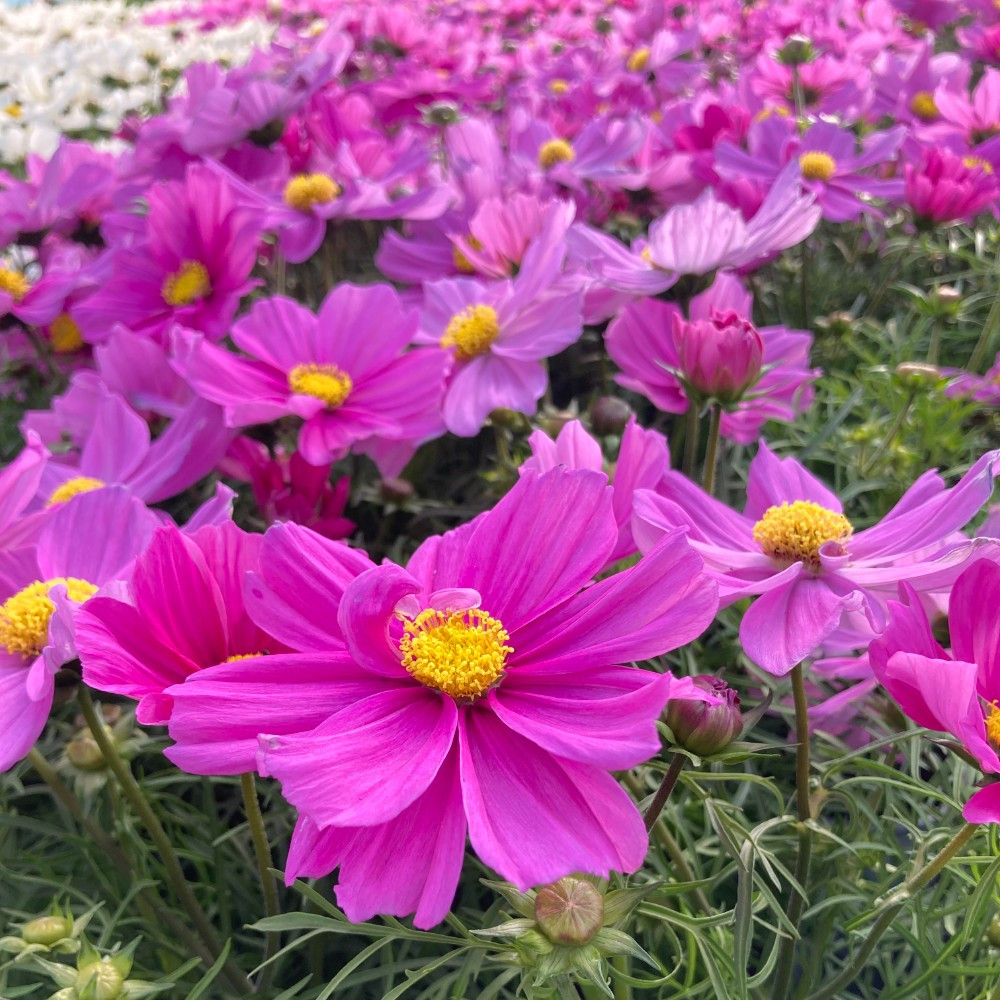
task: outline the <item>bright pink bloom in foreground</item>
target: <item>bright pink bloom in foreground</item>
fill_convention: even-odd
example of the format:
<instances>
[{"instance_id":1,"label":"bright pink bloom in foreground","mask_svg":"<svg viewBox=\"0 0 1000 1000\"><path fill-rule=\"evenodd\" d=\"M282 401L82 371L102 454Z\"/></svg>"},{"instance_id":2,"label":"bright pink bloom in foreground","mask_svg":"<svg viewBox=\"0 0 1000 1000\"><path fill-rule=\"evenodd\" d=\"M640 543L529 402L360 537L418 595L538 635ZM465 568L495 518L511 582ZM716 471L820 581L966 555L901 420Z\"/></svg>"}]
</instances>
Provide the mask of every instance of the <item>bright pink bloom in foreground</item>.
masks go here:
<instances>
[{"instance_id":1,"label":"bright pink bloom in foreground","mask_svg":"<svg viewBox=\"0 0 1000 1000\"><path fill-rule=\"evenodd\" d=\"M55 675L61 667L77 657L74 622L82 605L105 585L125 577L133 560L146 547L158 518L123 488L112 488L91 492L56 510L47 521L36 546L4 551L0 556L0 596L5 600L0 609L0 770L6 770L27 754L43 730L52 705ZM30 626L37 622L44 626L37 633Z\"/></svg>"},{"instance_id":2,"label":"bright pink bloom in foreground","mask_svg":"<svg viewBox=\"0 0 1000 1000\"><path fill-rule=\"evenodd\" d=\"M395 290L386 285L357 286L343 283L328 294L317 315L290 299L279 296L257 302L251 312L235 324L231 338L251 358L242 358L187 331L175 331L176 366L199 394L224 407L228 426L239 427L268 422L289 414L305 420L299 435L299 450L307 461L318 466L344 456L352 446L373 437L395 441L423 441L440 433L440 404L445 358L444 351L429 349L404 353L417 331L417 312L404 309Z\"/></svg>"},{"instance_id":3,"label":"bright pink bloom in foreground","mask_svg":"<svg viewBox=\"0 0 1000 1000\"><path fill-rule=\"evenodd\" d=\"M902 602L889 601L889 623L883 635L872 643L869 656L876 675L906 714L920 726L952 734L976 758L985 772L1000 775L1000 758L996 752L1000 741L1000 630L1000 564L982 559L961 574L951 591L948 620L951 648L950 654L934 639L931 624L914 588L902 583ZM990 783L975 793L966 803L962 814L968 822L1000 822L1000 783ZM1000 559L1000 545L993 541L994 559Z\"/></svg>"},{"instance_id":4,"label":"bright pink bloom in foreground","mask_svg":"<svg viewBox=\"0 0 1000 1000\"><path fill-rule=\"evenodd\" d=\"M989 164L976 158L962 157L942 148L929 148L918 165L905 164L905 186L906 200L920 224L927 225L959 221L971 221L977 214L991 207L995 208L1000 191L1000 186Z\"/></svg>"},{"instance_id":5,"label":"bright pink bloom in foreground","mask_svg":"<svg viewBox=\"0 0 1000 1000\"><path fill-rule=\"evenodd\" d=\"M989 539L956 540L950 536L964 526L991 497L994 477L1000 472L1000 451L984 455L950 491L934 470L924 473L879 523L855 534L836 496L793 458L779 459L762 442L749 470L746 507L742 516L709 496L679 473L667 472L658 494L639 490L633 529L641 551L656 543L666 533L687 526L691 545L704 559L708 570L719 583L723 603L757 595L741 622L740 638L747 655L762 668L780 676L788 672L837 629L848 612L862 612L877 632L885 625L884 603L902 580L908 580L922 592L945 590Z\"/></svg>"},{"instance_id":6,"label":"bright pink bloom in foreground","mask_svg":"<svg viewBox=\"0 0 1000 1000\"><path fill-rule=\"evenodd\" d=\"M273 567L266 548L252 613L263 627L307 650L326 649L325 666L310 651L298 672L291 657L276 671L268 658L245 662L238 676L230 666L206 670L169 690L175 699L171 731L179 746L199 742L208 760L219 709L273 734L272 716L285 725L290 711L303 712L302 732L261 737L260 770L281 780L284 793L300 812L285 877L320 875L341 866L337 900L353 921L378 913L415 914L418 927L430 927L445 917L458 883L467 830L478 856L504 877L525 888L573 872L633 871L643 862L648 842L639 812L608 771L632 768L659 750L655 721L668 696L707 697L669 675L621 665L659 655L694 639L712 620L718 603L714 587L680 531L665 538L632 568L591 585L619 538L607 480L597 472L555 470L541 475L526 473L496 508L450 533L427 540L404 568L387 563L356 575L357 554L328 542L300 545L306 531L287 524L274 529ZM313 705L340 695L343 707L316 726ZM264 706L257 688L273 694Z\"/></svg>"}]
</instances>

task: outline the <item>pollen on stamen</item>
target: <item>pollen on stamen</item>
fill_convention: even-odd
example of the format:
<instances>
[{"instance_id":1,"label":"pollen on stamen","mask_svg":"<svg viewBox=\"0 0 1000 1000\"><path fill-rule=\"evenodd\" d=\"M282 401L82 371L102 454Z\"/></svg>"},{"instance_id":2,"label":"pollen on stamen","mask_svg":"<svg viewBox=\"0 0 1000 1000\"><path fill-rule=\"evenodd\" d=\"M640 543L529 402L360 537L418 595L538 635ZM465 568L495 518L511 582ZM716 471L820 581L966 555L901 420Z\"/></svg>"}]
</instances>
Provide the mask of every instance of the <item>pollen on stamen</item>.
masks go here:
<instances>
[{"instance_id":1,"label":"pollen on stamen","mask_svg":"<svg viewBox=\"0 0 1000 1000\"><path fill-rule=\"evenodd\" d=\"M557 78L551 80L548 85L548 88L551 93L555 95L565 95L569 90L569 84L565 79Z\"/></svg>"},{"instance_id":2,"label":"pollen on stamen","mask_svg":"<svg viewBox=\"0 0 1000 1000\"><path fill-rule=\"evenodd\" d=\"M795 501L769 507L753 529L753 537L767 556L783 563L804 562L815 570L821 566L820 549L829 542L845 543L850 537L854 529L846 517L811 501Z\"/></svg>"},{"instance_id":3,"label":"pollen on stamen","mask_svg":"<svg viewBox=\"0 0 1000 1000\"><path fill-rule=\"evenodd\" d=\"M335 409L344 404L353 389L353 381L348 374L333 364L306 363L294 366L288 374L288 384L293 393L309 396L322 400L328 408Z\"/></svg>"},{"instance_id":4,"label":"pollen on stamen","mask_svg":"<svg viewBox=\"0 0 1000 1000\"><path fill-rule=\"evenodd\" d=\"M514 651L508 644L509 636L501 622L479 608L456 612L425 609L413 621L404 621L404 632L400 640L401 664L420 683L444 692L459 702L467 703L481 697L500 682L506 669L507 656Z\"/></svg>"},{"instance_id":5,"label":"pollen on stamen","mask_svg":"<svg viewBox=\"0 0 1000 1000\"><path fill-rule=\"evenodd\" d=\"M264 651L255 653L239 654L235 654L227 657L225 662L228 663L236 662L250 659L259 658L265 655Z\"/></svg>"},{"instance_id":6,"label":"pollen on stamen","mask_svg":"<svg viewBox=\"0 0 1000 1000\"><path fill-rule=\"evenodd\" d=\"M5 292L16 302L20 302L30 290L30 282L22 273L8 268L0 267L0 292Z\"/></svg>"},{"instance_id":7,"label":"pollen on stamen","mask_svg":"<svg viewBox=\"0 0 1000 1000\"><path fill-rule=\"evenodd\" d=\"M543 143L539 150L538 159L540 166L547 170L561 162L570 162L574 160L576 155L571 144L566 139L552 139Z\"/></svg>"},{"instance_id":8,"label":"pollen on stamen","mask_svg":"<svg viewBox=\"0 0 1000 1000\"><path fill-rule=\"evenodd\" d=\"M1000 747L1000 708L998 708L996 700L988 704L989 712L985 720L986 732L987 737L994 746Z\"/></svg>"},{"instance_id":9,"label":"pollen on stamen","mask_svg":"<svg viewBox=\"0 0 1000 1000\"><path fill-rule=\"evenodd\" d=\"M179 269L168 276L164 281L162 288L162 297L165 303L173 307L185 306L205 298L211 294L210 276L205 265L197 261L185 260Z\"/></svg>"},{"instance_id":10,"label":"pollen on stamen","mask_svg":"<svg viewBox=\"0 0 1000 1000\"><path fill-rule=\"evenodd\" d=\"M979 169L988 175L993 174L993 166L986 160L979 157L970 155L963 158L962 162L964 166L970 169Z\"/></svg>"},{"instance_id":11,"label":"pollen on stamen","mask_svg":"<svg viewBox=\"0 0 1000 1000\"><path fill-rule=\"evenodd\" d=\"M627 69L632 72L641 72L647 68L650 56L650 49L647 47L641 47L632 52L627 59Z\"/></svg>"},{"instance_id":12,"label":"pollen on stamen","mask_svg":"<svg viewBox=\"0 0 1000 1000\"><path fill-rule=\"evenodd\" d=\"M28 659L39 655L47 644L49 622L56 607L49 595L50 588L59 584L65 585L69 600L82 603L94 595L98 588L93 584L83 579L58 577L42 581L36 581L10 597L0 607L0 646L9 653Z\"/></svg>"},{"instance_id":13,"label":"pollen on stamen","mask_svg":"<svg viewBox=\"0 0 1000 1000\"><path fill-rule=\"evenodd\" d=\"M284 201L291 207L302 212L310 212L314 206L335 200L342 192L340 185L325 173L296 174L287 183L284 190Z\"/></svg>"},{"instance_id":14,"label":"pollen on stamen","mask_svg":"<svg viewBox=\"0 0 1000 1000\"><path fill-rule=\"evenodd\" d=\"M456 359L460 361L468 361L486 352L499 335L499 324L497 312L490 305L478 304L469 307L452 316L440 341L442 347L454 349Z\"/></svg>"},{"instance_id":15,"label":"pollen on stamen","mask_svg":"<svg viewBox=\"0 0 1000 1000\"><path fill-rule=\"evenodd\" d=\"M828 181L834 174L836 170L836 162L830 154L820 151L810 151L800 155L799 162L803 178L809 180Z\"/></svg>"},{"instance_id":16,"label":"pollen on stamen","mask_svg":"<svg viewBox=\"0 0 1000 1000\"><path fill-rule=\"evenodd\" d=\"M928 122L934 120L939 117L940 112L934 100L932 93L925 91L915 93L910 102L910 110L916 117L923 121Z\"/></svg>"},{"instance_id":17,"label":"pollen on stamen","mask_svg":"<svg viewBox=\"0 0 1000 1000\"><path fill-rule=\"evenodd\" d=\"M54 490L47 501L45 506L53 506L67 501L78 495L96 490L106 486L105 482L97 478L86 476L78 476L65 481Z\"/></svg>"}]
</instances>

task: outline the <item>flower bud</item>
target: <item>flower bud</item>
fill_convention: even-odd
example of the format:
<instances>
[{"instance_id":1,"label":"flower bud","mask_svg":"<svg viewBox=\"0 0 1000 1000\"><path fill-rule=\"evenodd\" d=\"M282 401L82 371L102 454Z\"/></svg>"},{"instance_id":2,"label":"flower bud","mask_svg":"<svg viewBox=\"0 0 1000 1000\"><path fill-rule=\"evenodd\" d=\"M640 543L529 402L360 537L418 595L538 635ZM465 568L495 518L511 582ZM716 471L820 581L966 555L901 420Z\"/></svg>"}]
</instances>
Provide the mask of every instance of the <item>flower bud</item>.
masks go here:
<instances>
[{"instance_id":1,"label":"flower bud","mask_svg":"<svg viewBox=\"0 0 1000 1000\"><path fill-rule=\"evenodd\" d=\"M688 322L675 316L673 334L682 375L691 387L704 395L725 402L737 401L757 379L760 373L763 359L763 340L754 325L731 310L721 311L713 309L710 319Z\"/></svg>"},{"instance_id":2,"label":"flower bud","mask_svg":"<svg viewBox=\"0 0 1000 1000\"><path fill-rule=\"evenodd\" d=\"M22 940L29 944L38 944L50 946L70 936L73 931L73 921L70 916L51 914L36 918L24 924L21 933Z\"/></svg>"},{"instance_id":3,"label":"flower bud","mask_svg":"<svg viewBox=\"0 0 1000 1000\"><path fill-rule=\"evenodd\" d=\"M743 732L743 722L738 694L721 679L706 674L692 678L694 685L722 699L721 703L712 705L707 703L681 698L670 699L666 707L666 721L673 734L677 746L699 756L705 756L722 751Z\"/></svg>"},{"instance_id":4,"label":"flower bud","mask_svg":"<svg viewBox=\"0 0 1000 1000\"><path fill-rule=\"evenodd\" d=\"M538 890L535 901L534 912L536 922L548 939L556 944L578 946L586 944L594 938L602 927L604 918L604 904L602 894L592 882L576 876L568 876Z\"/></svg>"},{"instance_id":5,"label":"flower bud","mask_svg":"<svg viewBox=\"0 0 1000 1000\"><path fill-rule=\"evenodd\" d=\"M455 103L443 100L434 102L422 110L425 123L443 126L452 125L459 121L460 117L459 107Z\"/></svg>"},{"instance_id":6,"label":"flower bud","mask_svg":"<svg viewBox=\"0 0 1000 1000\"><path fill-rule=\"evenodd\" d=\"M89 963L78 970L75 986L78 997L82 1000L116 1000L121 994L125 980L124 976L108 957L98 961Z\"/></svg>"},{"instance_id":7,"label":"flower bud","mask_svg":"<svg viewBox=\"0 0 1000 1000\"><path fill-rule=\"evenodd\" d=\"M1000 914L993 916L987 930L987 937L988 941L991 946L1000 948Z\"/></svg>"},{"instance_id":8,"label":"flower bud","mask_svg":"<svg viewBox=\"0 0 1000 1000\"><path fill-rule=\"evenodd\" d=\"M622 433L632 415L632 410L626 402L618 397L608 396L602 396L595 400L591 407L590 418L594 432L600 436Z\"/></svg>"},{"instance_id":9,"label":"flower bud","mask_svg":"<svg viewBox=\"0 0 1000 1000\"><path fill-rule=\"evenodd\" d=\"M76 768L83 771L96 771L103 770L106 766L106 761L100 748L88 727L83 727L66 746L66 756L70 763ZM105 732L114 743L115 739L113 731L110 726L104 725Z\"/></svg>"},{"instance_id":10,"label":"flower bud","mask_svg":"<svg viewBox=\"0 0 1000 1000\"><path fill-rule=\"evenodd\" d=\"M405 479L392 477L381 480L379 487L380 496L385 503L403 503L413 499L415 495L415 489L411 483Z\"/></svg>"},{"instance_id":11,"label":"flower bud","mask_svg":"<svg viewBox=\"0 0 1000 1000\"><path fill-rule=\"evenodd\" d=\"M802 35L794 35L789 37L776 54L778 62L786 66L796 66L811 62L816 56L815 50L809 38Z\"/></svg>"}]
</instances>

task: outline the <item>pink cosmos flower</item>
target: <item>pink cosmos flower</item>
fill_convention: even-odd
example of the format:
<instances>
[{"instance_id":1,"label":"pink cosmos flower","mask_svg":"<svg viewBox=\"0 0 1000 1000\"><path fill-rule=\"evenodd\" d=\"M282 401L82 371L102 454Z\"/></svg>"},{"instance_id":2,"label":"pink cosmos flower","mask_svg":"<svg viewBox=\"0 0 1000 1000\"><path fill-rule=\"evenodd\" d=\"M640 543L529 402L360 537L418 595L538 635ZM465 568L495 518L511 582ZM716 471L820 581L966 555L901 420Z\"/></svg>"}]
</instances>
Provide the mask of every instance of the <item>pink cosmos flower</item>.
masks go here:
<instances>
[{"instance_id":1,"label":"pink cosmos flower","mask_svg":"<svg viewBox=\"0 0 1000 1000\"><path fill-rule=\"evenodd\" d=\"M674 207L650 226L648 242L639 241L629 250L612 237L577 223L570 232L570 238L585 245L596 276L613 287L646 295L659 294L672 286L684 274L707 274L719 268L744 268L759 262L774 253L799 243L813 231L822 213L812 192L802 192L797 164L789 164L778 176L759 210L747 223L740 212L721 201L712 191L706 190L692 204Z\"/></svg>"},{"instance_id":2,"label":"pink cosmos flower","mask_svg":"<svg viewBox=\"0 0 1000 1000\"><path fill-rule=\"evenodd\" d=\"M939 131L945 134L952 133L968 146L975 146L997 135L1000 130L1000 70L988 67L977 84L970 98L964 94L956 94L941 86L935 91L934 100L943 121Z\"/></svg>"},{"instance_id":3,"label":"pink cosmos flower","mask_svg":"<svg viewBox=\"0 0 1000 1000\"><path fill-rule=\"evenodd\" d=\"M863 613L876 633L883 628L885 602L904 578L923 592L944 590L990 540L951 538L990 499L995 475L1000 474L1000 451L985 454L950 491L933 469L923 474L879 523L856 534L837 497L793 458L778 459L762 441L750 468L745 511L739 514L709 496L678 473L667 472L658 493L639 491L636 495L633 529L640 550L646 550L665 533L687 526L692 547L704 558L709 572L719 582L721 599L727 604L747 596L757 596L741 621L740 638L748 657L771 674L783 675L808 656L841 625L847 612Z\"/></svg>"},{"instance_id":4,"label":"pink cosmos flower","mask_svg":"<svg viewBox=\"0 0 1000 1000\"><path fill-rule=\"evenodd\" d=\"M52 705L55 675L61 667L77 657L74 623L81 606L106 586L126 577L131 563L148 543L158 519L136 498L121 488L109 488L87 494L55 511L47 520L34 546L0 552L0 645L0 770L6 770L26 755L43 730Z\"/></svg>"},{"instance_id":5,"label":"pink cosmos flower","mask_svg":"<svg viewBox=\"0 0 1000 1000\"><path fill-rule=\"evenodd\" d=\"M989 406L1000 407L1000 353L998 353L992 366L984 375L978 375L967 372L950 369L942 369L942 374L953 376L945 388L946 396L967 397Z\"/></svg>"},{"instance_id":6,"label":"pink cosmos flower","mask_svg":"<svg viewBox=\"0 0 1000 1000\"><path fill-rule=\"evenodd\" d=\"M689 326L677 305L653 299L642 299L626 306L609 326L605 338L608 353L621 370L616 382L645 396L664 412L683 413L690 404L682 380L700 379L703 391L713 383L725 389L745 380L753 370L757 346L751 337L739 361L724 353L711 358L707 343L697 352L683 338ZM741 443L753 442L768 419L791 421L812 404L812 381L819 373L808 366L812 337L807 332L778 327L761 327L757 332L764 348L756 364L759 374L739 400L727 403L720 426L723 436ZM722 271L707 291L691 299L689 320L702 324L723 324L723 317L745 318L752 312L752 297L734 276ZM738 334L740 327L733 325L732 332Z\"/></svg>"},{"instance_id":7,"label":"pink cosmos flower","mask_svg":"<svg viewBox=\"0 0 1000 1000\"><path fill-rule=\"evenodd\" d=\"M0 258L0 330L14 321L19 321L27 326L38 327L50 324L61 312L66 297L76 284L74 275L58 269L44 270L40 275L36 264L27 270L6 266Z\"/></svg>"},{"instance_id":8,"label":"pink cosmos flower","mask_svg":"<svg viewBox=\"0 0 1000 1000\"><path fill-rule=\"evenodd\" d=\"M996 210L1000 187L991 165L974 157L962 157L942 148L933 147L925 150L919 164L905 164L905 199L915 215L918 226L925 227L952 222L968 222L981 212L989 208Z\"/></svg>"},{"instance_id":9,"label":"pink cosmos flower","mask_svg":"<svg viewBox=\"0 0 1000 1000\"><path fill-rule=\"evenodd\" d=\"M299 449L306 461L320 466L346 454L351 447L373 436L394 441L423 441L440 433L440 400L445 359L444 351L429 349L404 352L416 334L418 313L403 309L396 291L386 285L358 286L346 283L336 286L325 299L317 315L292 300L279 296L260 301L232 327L233 341L251 357L242 358L187 330L174 331L175 366L197 393L224 407L226 423L237 428L296 414L305 421L299 433Z\"/></svg>"},{"instance_id":10,"label":"pink cosmos flower","mask_svg":"<svg viewBox=\"0 0 1000 1000\"><path fill-rule=\"evenodd\" d=\"M25 514L37 490L50 454L36 433L27 429L24 434L26 443L17 457L0 472L0 552L20 546L33 544L47 517L47 513Z\"/></svg>"},{"instance_id":11,"label":"pink cosmos flower","mask_svg":"<svg viewBox=\"0 0 1000 1000\"><path fill-rule=\"evenodd\" d=\"M634 416L629 419L621 439L619 454L612 473L612 509L618 529L618 540L609 557L608 566L637 552L631 531L632 499L637 489L656 489L669 466L670 456L666 439L656 431L640 427ZM558 467L604 471L604 461L600 444L584 428L578 420L571 420L565 424L554 441L542 430L534 430L527 439L533 455L520 466L519 472L542 473Z\"/></svg>"},{"instance_id":12,"label":"pink cosmos flower","mask_svg":"<svg viewBox=\"0 0 1000 1000\"><path fill-rule=\"evenodd\" d=\"M279 566L261 558L266 584L250 582L251 612L261 626L309 651L327 650L324 670L310 655L302 671L272 670L270 657L250 662L251 674L221 666L201 672L169 690L175 701L170 733L183 746L201 747L205 761L220 735L212 725L219 705L261 732L260 770L281 780L285 796L301 811L285 873L288 879L341 868L337 898L351 920L415 912L417 927L431 927L446 915L458 883L467 829L479 857L522 888L575 872L632 871L642 863L648 843L639 812L608 771L633 767L660 748L654 722L668 697L711 698L672 676L620 665L656 656L695 638L714 617L718 597L680 531L665 539L634 567L589 586L619 537L606 478L595 471L557 469L541 475L526 472L496 508L453 532L426 540L404 569L388 563L356 575L356 556L330 542L299 545L305 530L284 524L268 531ZM269 729L269 718L295 709L308 716L299 733ZM345 705L316 726L312 704L340 691ZM257 687L285 699L288 707L262 703Z\"/></svg>"},{"instance_id":13,"label":"pink cosmos flower","mask_svg":"<svg viewBox=\"0 0 1000 1000\"><path fill-rule=\"evenodd\" d=\"M948 618L951 652L946 651L934 638L931 624L915 589L906 582L901 583L901 601L889 601L889 621L885 632L870 645L869 655L876 677L916 725L952 734L991 776L1000 773L1000 758L996 752L1000 741L1000 636L996 611L1000 603L1000 564L986 559L974 563L957 578L951 592ZM963 818L972 823L1000 822L1000 784L993 781L973 794L963 808ZM992 560L1000 560L1000 545L993 541Z\"/></svg>"},{"instance_id":14,"label":"pink cosmos flower","mask_svg":"<svg viewBox=\"0 0 1000 1000\"><path fill-rule=\"evenodd\" d=\"M107 338L117 323L162 340L171 325L178 322L217 340L226 333L242 296L256 284L248 278L254 265L261 226L259 215L239 202L229 184L204 164L188 166L184 180L151 186L146 195L150 207L139 242L112 249L112 277L73 312L87 342L98 343Z\"/></svg>"}]
</instances>

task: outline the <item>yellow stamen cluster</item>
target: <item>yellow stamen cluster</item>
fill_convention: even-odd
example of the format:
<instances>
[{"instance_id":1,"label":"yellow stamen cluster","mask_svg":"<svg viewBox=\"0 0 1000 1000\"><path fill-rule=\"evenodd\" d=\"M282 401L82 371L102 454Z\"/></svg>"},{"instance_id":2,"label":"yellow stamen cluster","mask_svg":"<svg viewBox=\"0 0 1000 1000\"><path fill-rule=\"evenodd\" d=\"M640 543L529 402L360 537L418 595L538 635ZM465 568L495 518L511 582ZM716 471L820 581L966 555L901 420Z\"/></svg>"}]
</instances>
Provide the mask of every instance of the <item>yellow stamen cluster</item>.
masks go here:
<instances>
[{"instance_id":1,"label":"yellow stamen cluster","mask_svg":"<svg viewBox=\"0 0 1000 1000\"><path fill-rule=\"evenodd\" d=\"M476 273L476 268L463 251L460 246L456 245L453 248L453 262L456 269L462 273L469 274ZM483 248L482 242L472 235L466 237L465 242L468 246L477 251Z\"/></svg>"},{"instance_id":2,"label":"yellow stamen cluster","mask_svg":"<svg viewBox=\"0 0 1000 1000\"><path fill-rule=\"evenodd\" d=\"M55 352L62 354L75 352L84 346L84 341L80 328L68 313L62 313L50 324L48 332L50 341Z\"/></svg>"},{"instance_id":3,"label":"yellow stamen cluster","mask_svg":"<svg viewBox=\"0 0 1000 1000\"><path fill-rule=\"evenodd\" d=\"M102 488L106 485L102 480L87 476L78 476L65 481L54 490L48 500L45 506L51 506L62 503L78 495Z\"/></svg>"},{"instance_id":4,"label":"yellow stamen cluster","mask_svg":"<svg viewBox=\"0 0 1000 1000\"><path fill-rule=\"evenodd\" d=\"M21 118L23 113L21 105L17 101L7 104L3 109L6 114L13 119L17 119Z\"/></svg>"},{"instance_id":5,"label":"yellow stamen cluster","mask_svg":"<svg viewBox=\"0 0 1000 1000\"><path fill-rule=\"evenodd\" d=\"M165 279L161 293L165 303L173 307L189 305L210 295L211 285L207 269L201 262L188 260L183 262L180 268Z\"/></svg>"},{"instance_id":6,"label":"yellow stamen cluster","mask_svg":"<svg viewBox=\"0 0 1000 1000\"><path fill-rule=\"evenodd\" d=\"M478 608L459 612L442 612L427 608L413 620L404 622L404 633L400 641L401 662L405 669L422 684L440 690L460 702L473 701L486 693L499 682L505 672L507 656L514 651L507 643L510 637L499 621Z\"/></svg>"},{"instance_id":7,"label":"yellow stamen cluster","mask_svg":"<svg viewBox=\"0 0 1000 1000\"><path fill-rule=\"evenodd\" d=\"M284 202L292 208L302 212L310 212L315 205L327 203L337 198L342 192L341 187L329 175L322 173L296 174L287 183L284 190Z\"/></svg>"},{"instance_id":8,"label":"yellow stamen cluster","mask_svg":"<svg viewBox=\"0 0 1000 1000\"><path fill-rule=\"evenodd\" d=\"M637 72L641 72L647 68L650 56L650 49L647 47L642 47L632 52L629 56L626 63L628 71Z\"/></svg>"},{"instance_id":9,"label":"yellow stamen cluster","mask_svg":"<svg viewBox=\"0 0 1000 1000\"><path fill-rule=\"evenodd\" d=\"M963 165L970 169L980 169L986 174L993 174L993 166L987 161L979 157L970 155L963 158Z\"/></svg>"},{"instance_id":10,"label":"yellow stamen cluster","mask_svg":"<svg viewBox=\"0 0 1000 1000\"><path fill-rule=\"evenodd\" d=\"M989 704L989 713L985 720L987 738L996 746L1000 747L1000 709L995 701Z\"/></svg>"},{"instance_id":11,"label":"yellow stamen cluster","mask_svg":"<svg viewBox=\"0 0 1000 1000\"><path fill-rule=\"evenodd\" d=\"M353 383L350 376L333 364L306 363L294 366L288 375L288 384L293 393L309 396L322 400L328 408L336 409L344 403L353 389Z\"/></svg>"},{"instance_id":12,"label":"yellow stamen cluster","mask_svg":"<svg viewBox=\"0 0 1000 1000\"><path fill-rule=\"evenodd\" d=\"M55 609L54 603L49 596L49 589L58 584L65 585L69 599L77 603L83 603L96 593L98 587L82 579L60 577L42 581L36 581L7 599L0 608L0 644L8 653L22 656L27 659L39 655L47 643L49 622Z\"/></svg>"},{"instance_id":13,"label":"yellow stamen cluster","mask_svg":"<svg viewBox=\"0 0 1000 1000\"><path fill-rule=\"evenodd\" d=\"M803 178L809 180L828 181L836 171L836 161L827 153L819 151L810 151L800 155L799 160Z\"/></svg>"},{"instance_id":14,"label":"yellow stamen cluster","mask_svg":"<svg viewBox=\"0 0 1000 1000\"><path fill-rule=\"evenodd\" d=\"M925 91L920 91L915 94L910 102L910 110L916 117L923 121L928 122L937 119L940 112L934 100L932 93Z\"/></svg>"},{"instance_id":15,"label":"yellow stamen cluster","mask_svg":"<svg viewBox=\"0 0 1000 1000\"><path fill-rule=\"evenodd\" d=\"M30 282L22 273L8 268L0 267L0 292L5 292L16 302L20 302L30 290Z\"/></svg>"},{"instance_id":16,"label":"yellow stamen cluster","mask_svg":"<svg viewBox=\"0 0 1000 1000\"><path fill-rule=\"evenodd\" d=\"M540 166L544 169L548 169L561 162L572 162L575 158L575 153L570 143L564 139L555 139L544 142L539 150L538 158Z\"/></svg>"},{"instance_id":17,"label":"yellow stamen cluster","mask_svg":"<svg viewBox=\"0 0 1000 1000\"><path fill-rule=\"evenodd\" d=\"M828 542L845 542L853 532L852 525L843 515L827 509L811 501L795 501L768 508L753 529L753 537L765 554L777 561L791 563L803 560L816 570L820 565L820 549Z\"/></svg>"},{"instance_id":18,"label":"yellow stamen cluster","mask_svg":"<svg viewBox=\"0 0 1000 1000\"><path fill-rule=\"evenodd\" d=\"M486 352L500 333L497 313L491 306L480 304L471 306L452 316L441 339L441 345L446 348L454 348L456 360L467 361Z\"/></svg>"},{"instance_id":19,"label":"yellow stamen cluster","mask_svg":"<svg viewBox=\"0 0 1000 1000\"><path fill-rule=\"evenodd\" d=\"M228 657L225 662L229 663L241 661L255 658L259 658L265 654L262 651L257 653L241 654L235 654Z\"/></svg>"},{"instance_id":20,"label":"yellow stamen cluster","mask_svg":"<svg viewBox=\"0 0 1000 1000\"><path fill-rule=\"evenodd\" d=\"M569 90L569 84L565 79L557 78L550 81L548 87L550 92L554 95L565 95Z\"/></svg>"}]
</instances>

